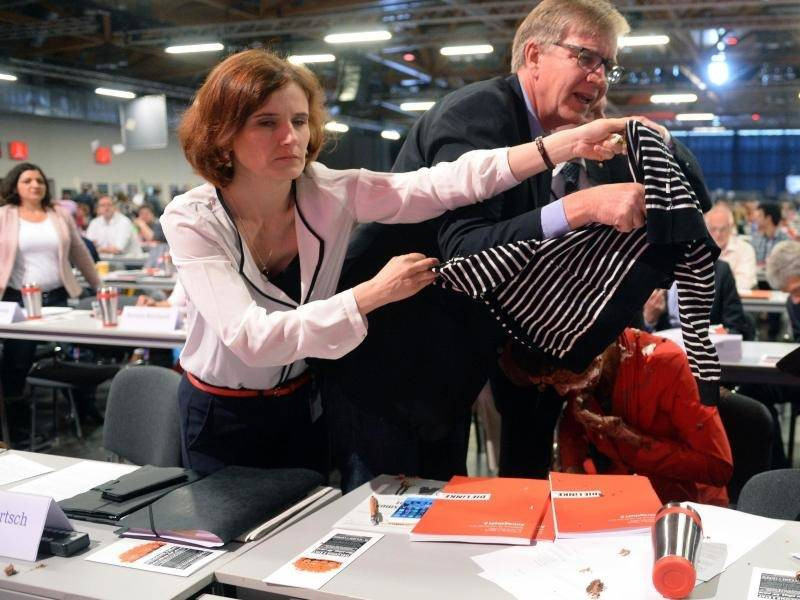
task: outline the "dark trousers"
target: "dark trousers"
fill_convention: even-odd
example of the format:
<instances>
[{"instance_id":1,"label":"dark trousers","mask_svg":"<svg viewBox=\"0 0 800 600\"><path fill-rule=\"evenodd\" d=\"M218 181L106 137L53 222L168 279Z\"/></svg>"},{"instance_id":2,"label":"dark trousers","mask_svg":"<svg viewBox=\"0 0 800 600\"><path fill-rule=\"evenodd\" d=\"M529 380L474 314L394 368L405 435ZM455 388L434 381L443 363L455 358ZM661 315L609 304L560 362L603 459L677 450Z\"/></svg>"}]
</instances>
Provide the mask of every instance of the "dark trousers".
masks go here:
<instances>
[{"instance_id":1,"label":"dark trousers","mask_svg":"<svg viewBox=\"0 0 800 600\"><path fill-rule=\"evenodd\" d=\"M204 474L210 473L226 465L235 465L265 468L302 467L317 471L327 480L329 468L329 444L324 415L311 422L311 402L316 396L315 385L308 383L287 396L233 398L214 395L195 388L184 375L179 386L179 406L183 465Z\"/></svg>"},{"instance_id":2,"label":"dark trousers","mask_svg":"<svg viewBox=\"0 0 800 600\"><path fill-rule=\"evenodd\" d=\"M23 393L27 375L35 359L37 341L6 339L3 342L3 357L0 366L0 380L3 392L6 396L17 396ZM61 287L42 294L42 306L67 306L68 294L65 288ZM17 302L21 307L23 304L20 289L6 288L1 301Z\"/></svg>"},{"instance_id":3,"label":"dark trousers","mask_svg":"<svg viewBox=\"0 0 800 600\"><path fill-rule=\"evenodd\" d=\"M499 370L490 380L492 392L496 405L502 417L499 466L499 475L504 477L547 478L551 463L555 428L564 400L550 387L541 392L534 386L522 388L513 384Z\"/></svg>"},{"instance_id":4,"label":"dark trousers","mask_svg":"<svg viewBox=\"0 0 800 600\"><path fill-rule=\"evenodd\" d=\"M333 382L326 381L324 387L325 406L331 426L334 467L340 471L342 492L346 493L381 474L400 474L447 481L454 475L467 475L466 462L471 412L467 409L463 415L452 415L449 428L442 428L435 439L428 439L420 435L420 428L409 424L401 424L363 410L347 399Z\"/></svg>"}]
</instances>

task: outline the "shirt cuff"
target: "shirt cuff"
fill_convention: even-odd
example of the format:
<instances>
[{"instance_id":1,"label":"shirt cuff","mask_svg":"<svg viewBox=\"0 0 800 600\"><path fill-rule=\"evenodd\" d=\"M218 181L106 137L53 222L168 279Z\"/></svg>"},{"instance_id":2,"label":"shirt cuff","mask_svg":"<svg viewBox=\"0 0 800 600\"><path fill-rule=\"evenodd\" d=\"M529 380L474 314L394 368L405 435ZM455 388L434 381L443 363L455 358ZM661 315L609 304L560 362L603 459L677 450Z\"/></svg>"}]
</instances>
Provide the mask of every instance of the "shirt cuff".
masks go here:
<instances>
[{"instance_id":1,"label":"shirt cuff","mask_svg":"<svg viewBox=\"0 0 800 600\"><path fill-rule=\"evenodd\" d=\"M571 230L566 217L563 205L563 201L560 199L544 206L541 210L541 222L543 235L543 239L548 239L563 236Z\"/></svg>"}]
</instances>

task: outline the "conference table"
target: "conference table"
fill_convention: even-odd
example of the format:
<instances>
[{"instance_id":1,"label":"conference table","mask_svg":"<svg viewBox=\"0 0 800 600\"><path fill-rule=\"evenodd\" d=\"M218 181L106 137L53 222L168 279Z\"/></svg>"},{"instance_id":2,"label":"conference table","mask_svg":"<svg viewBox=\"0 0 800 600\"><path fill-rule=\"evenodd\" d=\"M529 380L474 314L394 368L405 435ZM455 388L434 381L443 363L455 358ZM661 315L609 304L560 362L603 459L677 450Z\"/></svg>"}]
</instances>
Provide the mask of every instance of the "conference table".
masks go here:
<instances>
[{"instance_id":1,"label":"conference table","mask_svg":"<svg viewBox=\"0 0 800 600\"><path fill-rule=\"evenodd\" d=\"M739 293L744 311L756 313L774 313L783 314L786 309L786 303L788 296L786 292L771 290L739 290Z\"/></svg>"},{"instance_id":2,"label":"conference table","mask_svg":"<svg viewBox=\"0 0 800 600\"><path fill-rule=\"evenodd\" d=\"M411 542L406 535L394 533L384 535L376 544L318 590L265 584L262 580L328 533L337 521L369 496L394 478L382 476L360 487L233 560L219 565L215 575L218 582L234 586L241 596L250 599L282 597L313 600L360 600L367 599L392 600L456 598L460 600L511 600L513 596L477 574L482 570L470 557L502 549L501 545L463 543ZM736 561L723 573L696 587L690 597L694 599L715 600L745 600L753 567L797 571L798 561L790 555L800 549L800 522L786 522L777 531ZM530 598L539 597L532 589ZM630 575L649 577L648 573Z\"/></svg>"},{"instance_id":3,"label":"conference table","mask_svg":"<svg viewBox=\"0 0 800 600\"><path fill-rule=\"evenodd\" d=\"M91 311L56 307L47 307L43 310L53 310L52 314L46 314L43 318L27 320L9 324L0 324L0 338L66 342L73 343L170 349L181 346L186 340L186 330L177 330L168 332L119 327L104 327L100 321L92 316Z\"/></svg>"},{"instance_id":4,"label":"conference table","mask_svg":"<svg viewBox=\"0 0 800 600\"><path fill-rule=\"evenodd\" d=\"M109 274L101 277L103 285L121 288L129 288L146 291L154 291L158 290L167 292L173 289L176 285L177 277L175 274L168 275L156 274L151 274L146 271L140 270L120 270L110 272Z\"/></svg>"},{"instance_id":5,"label":"conference table","mask_svg":"<svg viewBox=\"0 0 800 600\"><path fill-rule=\"evenodd\" d=\"M4 567L12 562L18 572L15 576L5 576L0 568L0 598L17 600L51 598L77 600L135 600L148 599L179 600L191 597L213 583L215 571L223 564L251 549L253 544L230 543L224 548L230 551L186 577L156 573L87 561L85 557L119 540L118 536L114 534L117 526L71 520L75 530L88 532L91 542L90 547L71 557L46 556L35 562L24 561L16 559L0 558L0 565ZM23 457L57 470L82 461L75 458L18 451L10 451ZM6 490L23 482L16 482L0 487ZM33 568L41 563L45 568Z\"/></svg>"}]
</instances>

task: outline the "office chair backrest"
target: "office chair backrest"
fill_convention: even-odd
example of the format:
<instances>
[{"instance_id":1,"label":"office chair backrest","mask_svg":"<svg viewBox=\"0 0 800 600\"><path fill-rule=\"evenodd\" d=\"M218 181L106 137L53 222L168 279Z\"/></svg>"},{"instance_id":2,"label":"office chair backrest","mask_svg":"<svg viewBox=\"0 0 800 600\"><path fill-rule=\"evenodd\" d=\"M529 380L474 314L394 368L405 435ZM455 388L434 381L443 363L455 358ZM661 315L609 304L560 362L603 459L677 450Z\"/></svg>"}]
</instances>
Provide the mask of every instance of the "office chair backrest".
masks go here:
<instances>
[{"instance_id":1,"label":"office chair backrest","mask_svg":"<svg viewBox=\"0 0 800 600\"><path fill-rule=\"evenodd\" d=\"M774 440L772 416L764 404L747 396L739 394L732 394L720 398L718 408L723 425L727 433L733 456L733 474L727 488L731 504L736 502L742 487L753 475L768 470L770 466L772 444L781 442Z\"/></svg>"},{"instance_id":2,"label":"office chair backrest","mask_svg":"<svg viewBox=\"0 0 800 600\"><path fill-rule=\"evenodd\" d=\"M800 520L800 469L778 469L757 474L748 481L742 489L739 498L737 510L771 518L790 520Z\"/></svg>"},{"instance_id":3,"label":"office chair backrest","mask_svg":"<svg viewBox=\"0 0 800 600\"><path fill-rule=\"evenodd\" d=\"M178 405L178 387L181 377L175 372L159 366L136 366L121 370L113 379L107 401L104 430L103 444L106 449L135 464L142 465L147 464L166 467L182 466Z\"/></svg>"}]
</instances>

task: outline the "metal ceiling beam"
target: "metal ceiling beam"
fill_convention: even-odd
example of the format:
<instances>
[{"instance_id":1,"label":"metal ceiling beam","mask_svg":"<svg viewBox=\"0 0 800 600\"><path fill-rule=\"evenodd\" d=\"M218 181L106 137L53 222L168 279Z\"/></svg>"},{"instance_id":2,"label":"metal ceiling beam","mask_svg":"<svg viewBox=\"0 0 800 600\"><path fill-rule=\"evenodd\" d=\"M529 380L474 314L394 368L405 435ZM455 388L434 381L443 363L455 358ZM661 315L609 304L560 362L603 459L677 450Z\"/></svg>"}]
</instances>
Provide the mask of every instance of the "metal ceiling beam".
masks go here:
<instances>
[{"instance_id":1,"label":"metal ceiling beam","mask_svg":"<svg viewBox=\"0 0 800 600\"><path fill-rule=\"evenodd\" d=\"M13 58L11 58L4 62L16 72L84 83L106 85L116 88L122 87L138 93L149 93L164 94L170 97L188 100L193 97L195 90L184 86L178 86L157 82L103 73L89 70L72 68Z\"/></svg>"}]
</instances>

